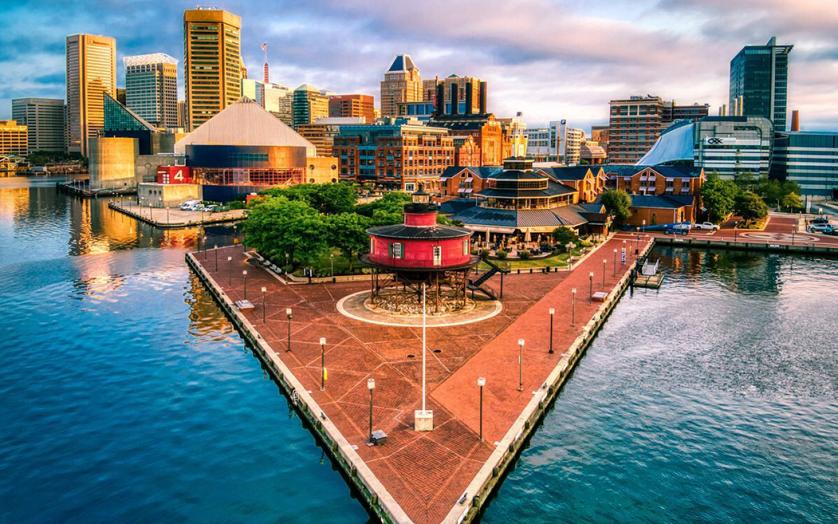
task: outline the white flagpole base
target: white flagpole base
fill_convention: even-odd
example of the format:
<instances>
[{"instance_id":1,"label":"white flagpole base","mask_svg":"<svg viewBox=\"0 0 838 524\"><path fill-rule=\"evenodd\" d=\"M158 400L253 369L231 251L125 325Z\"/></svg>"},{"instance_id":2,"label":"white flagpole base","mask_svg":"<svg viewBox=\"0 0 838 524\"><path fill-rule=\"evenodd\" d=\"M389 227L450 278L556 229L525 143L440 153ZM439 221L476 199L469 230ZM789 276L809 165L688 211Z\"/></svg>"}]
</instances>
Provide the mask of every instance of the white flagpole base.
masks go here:
<instances>
[{"instance_id":1,"label":"white flagpole base","mask_svg":"<svg viewBox=\"0 0 838 524\"><path fill-rule=\"evenodd\" d=\"M414 415L414 427L415 431L433 431L434 427L433 418L433 410L415 410Z\"/></svg>"}]
</instances>

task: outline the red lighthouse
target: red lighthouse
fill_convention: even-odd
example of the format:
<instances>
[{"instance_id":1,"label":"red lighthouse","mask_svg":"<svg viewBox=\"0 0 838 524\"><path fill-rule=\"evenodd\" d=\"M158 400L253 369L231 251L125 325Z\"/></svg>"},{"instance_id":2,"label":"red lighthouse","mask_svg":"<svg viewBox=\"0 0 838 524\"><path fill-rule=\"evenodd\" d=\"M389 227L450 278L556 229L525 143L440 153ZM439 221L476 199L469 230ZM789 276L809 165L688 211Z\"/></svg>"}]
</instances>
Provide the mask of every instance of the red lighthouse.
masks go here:
<instances>
[{"instance_id":1,"label":"red lighthouse","mask_svg":"<svg viewBox=\"0 0 838 524\"><path fill-rule=\"evenodd\" d=\"M479 257L471 255L471 232L467 229L437 224L437 206L430 202L430 196L420 187L404 210L404 222L400 224L374 227L367 230L370 237L370 253L363 258L374 267L371 295L371 304L397 310L410 311L421 295L421 286L425 283L429 302L436 313L464 308L467 302L468 272L479 262Z\"/></svg>"}]
</instances>

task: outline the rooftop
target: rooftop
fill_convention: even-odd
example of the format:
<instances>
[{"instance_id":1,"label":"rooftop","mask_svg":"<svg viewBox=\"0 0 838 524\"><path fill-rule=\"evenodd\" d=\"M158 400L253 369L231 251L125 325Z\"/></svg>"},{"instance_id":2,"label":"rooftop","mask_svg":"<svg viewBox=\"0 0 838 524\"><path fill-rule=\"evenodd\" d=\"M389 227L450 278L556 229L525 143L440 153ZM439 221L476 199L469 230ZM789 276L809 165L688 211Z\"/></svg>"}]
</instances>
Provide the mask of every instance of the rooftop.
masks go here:
<instances>
[{"instance_id":1,"label":"rooftop","mask_svg":"<svg viewBox=\"0 0 838 524\"><path fill-rule=\"evenodd\" d=\"M306 155L312 157L316 156L315 146L254 101L244 99L229 106L208 120L175 144L175 154L184 154L187 145L224 145L247 146L293 146L306 148Z\"/></svg>"}]
</instances>

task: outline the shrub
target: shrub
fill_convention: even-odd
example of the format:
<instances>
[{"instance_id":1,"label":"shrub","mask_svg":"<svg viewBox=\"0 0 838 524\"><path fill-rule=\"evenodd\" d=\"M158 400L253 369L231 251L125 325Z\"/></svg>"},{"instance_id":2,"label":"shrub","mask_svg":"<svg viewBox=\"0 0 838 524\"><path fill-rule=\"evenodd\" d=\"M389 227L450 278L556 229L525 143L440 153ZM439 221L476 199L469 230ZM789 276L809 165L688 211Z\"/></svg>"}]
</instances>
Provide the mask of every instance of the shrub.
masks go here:
<instances>
[{"instance_id":1,"label":"shrub","mask_svg":"<svg viewBox=\"0 0 838 524\"><path fill-rule=\"evenodd\" d=\"M506 251L502 250L498 250L495 255L497 259L504 260L507 258L508 254Z\"/></svg>"},{"instance_id":2,"label":"shrub","mask_svg":"<svg viewBox=\"0 0 838 524\"><path fill-rule=\"evenodd\" d=\"M518 252L518 257L522 260L528 260L530 257L530 252L525 250L523 251Z\"/></svg>"}]
</instances>

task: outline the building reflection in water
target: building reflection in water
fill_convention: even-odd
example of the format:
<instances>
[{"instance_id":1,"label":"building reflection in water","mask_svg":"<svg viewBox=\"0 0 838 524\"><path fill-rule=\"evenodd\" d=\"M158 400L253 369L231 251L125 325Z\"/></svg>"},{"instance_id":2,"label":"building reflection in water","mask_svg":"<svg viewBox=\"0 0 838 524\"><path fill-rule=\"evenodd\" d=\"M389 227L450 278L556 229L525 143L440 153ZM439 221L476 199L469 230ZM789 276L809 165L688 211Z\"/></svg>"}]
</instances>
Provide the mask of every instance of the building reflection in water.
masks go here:
<instances>
[{"instance_id":1,"label":"building reflection in water","mask_svg":"<svg viewBox=\"0 0 838 524\"><path fill-rule=\"evenodd\" d=\"M219 340L227 338L235 329L215 302L212 296L196 275L190 273L190 292L186 297L186 302L190 307L190 325L189 330L192 335Z\"/></svg>"},{"instance_id":2,"label":"building reflection in water","mask_svg":"<svg viewBox=\"0 0 838 524\"><path fill-rule=\"evenodd\" d=\"M783 282L782 272L785 258L769 253L759 253L731 250L701 250L659 245L654 251L652 256L660 258L661 266L671 272L680 273L687 277L686 282L696 282L700 279L706 280L708 276L715 279L722 285L730 290L746 293L776 294L780 292ZM784 257L790 261L793 257Z\"/></svg>"}]
</instances>

